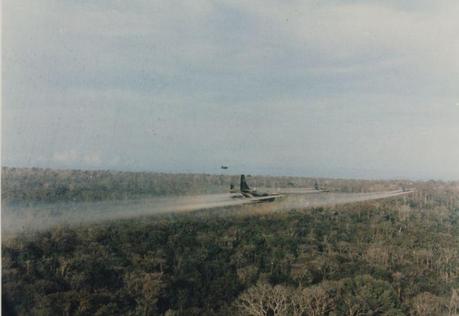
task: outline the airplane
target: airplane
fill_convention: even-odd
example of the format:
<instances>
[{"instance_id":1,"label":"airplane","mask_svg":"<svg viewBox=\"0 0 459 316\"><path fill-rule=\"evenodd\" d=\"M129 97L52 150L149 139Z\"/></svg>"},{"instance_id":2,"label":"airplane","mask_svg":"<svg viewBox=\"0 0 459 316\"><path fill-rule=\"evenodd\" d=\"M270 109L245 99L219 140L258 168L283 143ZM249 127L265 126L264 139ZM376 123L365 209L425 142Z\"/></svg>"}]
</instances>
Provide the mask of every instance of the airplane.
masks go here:
<instances>
[{"instance_id":1,"label":"airplane","mask_svg":"<svg viewBox=\"0 0 459 316\"><path fill-rule=\"evenodd\" d=\"M259 192L254 188L250 188L247 183L245 175L241 175L240 180L240 187L237 191L232 183L230 187L230 193L234 194L231 197L235 199L249 199L254 202L272 202L287 195L292 194L306 194L311 193L322 192L319 188L309 189L310 188L302 189L298 189L294 190L290 189L287 189L283 191L275 192Z\"/></svg>"},{"instance_id":2,"label":"airplane","mask_svg":"<svg viewBox=\"0 0 459 316\"><path fill-rule=\"evenodd\" d=\"M318 180L315 180L314 185L314 189L321 192L330 192L329 190L324 188L322 185L322 188Z\"/></svg>"},{"instance_id":3,"label":"airplane","mask_svg":"<svg viewBox=\"0 0 459 316\"><path fill-rule=\"evenodd\" d=\"M228 166L223 165L222 164L221 169L227 170L225 169L228 169Z\"/></svg>"},{"instance_id":4,"label":"airplane","mask_svg":"<svg viewBox=\"0 0 459 316\"><path fill-rule=\"evenodd\" d=\"M315 207L359 202L404 196L415 192L415 188L410 188L403 185L399 190L368 192L364 193L360 192L352 193L337 192L335 193L313 188L297 188L294 183L290 183L288 188L276 189L274 193L260 192L249 186L244 175L241 175L239 189L232 184L228 193L221 192L211 194L153 197L142 199L142 203L134 202L130 199L114 202L108 201L100 202L70 203L59 205L60 213L47 217L49 205L36 206L38 213L46 215L46 216L36 216L38 220L30 222L25 216L12 225L23 230L39 228L47 228L72 222L78 223L91 222L102 220L112 220L116 218L126 218L125 210L129 208L129 217L151 215L155 214L191 211L248 205L258 206L262 203L269 202L274 203L266 206L278 210L300 209L310 207ZM98 212L97 216L87 216L84 214L92 214L94 210L101 210L107 208L111 212ZM309 198L303 197L309 193L318 194ZM314 186L320 189L320 183ZM80 211L75 212L76 208ZM36 226L38 221L40 225ZM408 183L407 185L415 185Z\"/></svg>"},{"instance_id":5,"label":"airplane","mask_svg":"<svg viewBox=\"0 0 459 316\"><path fill-rule=\"evenodd\" d=\"M314 188L317 190L320 190L320 186L317 180L316 180L314 184Z\"/></svg>"}]
</instances>

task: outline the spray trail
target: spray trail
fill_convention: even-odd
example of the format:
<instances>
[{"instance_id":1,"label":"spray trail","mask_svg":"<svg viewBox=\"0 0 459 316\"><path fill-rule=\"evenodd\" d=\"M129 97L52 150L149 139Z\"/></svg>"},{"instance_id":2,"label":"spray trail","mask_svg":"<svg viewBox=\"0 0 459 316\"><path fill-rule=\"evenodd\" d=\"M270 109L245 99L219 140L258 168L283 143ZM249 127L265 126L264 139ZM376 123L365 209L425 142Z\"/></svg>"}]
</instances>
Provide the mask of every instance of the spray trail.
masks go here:
<instances>
[{"instance_id":1,"label":"spray trail","mask_svg":"<svg viewBox=\"0 0 459 316\"><path fill-rule=\"evenodd\" d=\"M203 209L210 209L247 204L245 199L234 199L228 194L208 194L204 195L168 197L159 197L135 200L113 201L66 203L38 204L31 206L12 206L4 205L2 211L2 230L4 234L12 234L45 230L57 225L76 225L104 221L170 213L187 212ZM278 201L271 203L263 203L265 209L272 211L278 211L339 204L371 200L397 196L411 192L391 191L384 192L362 193L322 193L303 195L296 195L285 197ZM253 208L258 208L262 204L256 204Z\"/></svg>"}]
</instances>

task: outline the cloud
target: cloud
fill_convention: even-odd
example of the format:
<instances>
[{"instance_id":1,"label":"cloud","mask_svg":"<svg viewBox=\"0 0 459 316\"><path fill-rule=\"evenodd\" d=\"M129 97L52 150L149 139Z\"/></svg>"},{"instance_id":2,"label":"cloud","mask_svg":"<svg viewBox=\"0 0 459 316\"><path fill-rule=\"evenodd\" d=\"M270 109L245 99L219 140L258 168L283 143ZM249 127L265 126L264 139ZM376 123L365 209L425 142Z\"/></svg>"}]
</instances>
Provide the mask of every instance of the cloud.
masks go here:
<instances>
[{"instance_id":1,"label":"cloud","mask_svg":"<svg viewBox=\"0 0 459 316\"><path fill-rule=\"evenodd\" d=\"M454 39L459 26L456 17L459 7L454 1L442 2L429 11L419 10L405 10L390 3L351 1L338 2L324 1L282 2L278 1L224 2L197 1L192 3L172 1L166 3L137 1L128 4L118 3L59 2L50 0L26 5L7 1L6 8L11 14L7 16L6 49L6 60L19 58L30 75L41 80L20 79L27 85L33 84L40 90L43 85L63 89L96 89L139 90L146 94L151 92L171 94L172 90L181 91L185 94L215 94L214 90L226 86L231 92L251 98L249 89L261 94L290 94L309 85L318 86L325 83L336 91L347 90L348 86L341 88L342 81L354 83L353 88L379 93L385 89L396 89L401 85L410 91L421 86L423 91L449 93L457 82L459 45ZM19 67L12 67L12 77L24 75ZM286 81L290 86L283 90L277 87ZM399 94L406 93L404 89L398 89Z\"/></svg>"},{"instance_id":2,"label":"cloud","mask_svg":"<svg viewBox=\"0 0 459 316\"><path fill-rule=\"evenodd\" d=\"M459 178L459 153L451 147L457 139L459 68L459 43L457 39L459 4L452 0L430 1L245 1L169 1L165 2L137 1L8 1L4 2L3 110L4 118L4 162L11 164L41 164L66 163L73 166L104 166L123 168L211 171L210 165L220 165L223 160L242 162L249 168L266 172L289 161L293 172L355 175L355 165L371 165L376 175L387 176L409 168L408 175L448 176L453 168ZM435 147L435 152L425 153L425 146Z\"/></svg>"},{"instance_id":3,"label":"cloud","mask_svg":"<svg viewBox=\"0 0 459 316\"><path fill-rule=\"evenodd\" d=\"M52 159L52 163L56 163L56 164L68 167L74 166L76 164L81 164L87 167L101 167L102 158L100 153L96 152L91 152L83 153L79 150L73 149L65 151L60 151L53 154Z\"/></svg>"}]
</instances>

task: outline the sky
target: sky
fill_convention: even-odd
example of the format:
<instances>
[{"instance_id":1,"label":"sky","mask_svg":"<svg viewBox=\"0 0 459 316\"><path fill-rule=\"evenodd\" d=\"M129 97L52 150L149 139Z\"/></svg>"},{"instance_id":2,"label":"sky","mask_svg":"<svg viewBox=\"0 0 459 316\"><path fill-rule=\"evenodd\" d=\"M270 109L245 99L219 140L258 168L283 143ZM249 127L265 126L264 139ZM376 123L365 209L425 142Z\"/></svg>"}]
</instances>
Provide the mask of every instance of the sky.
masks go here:
<instances>
[{"instance_id":1,"label":"sky","mask_svg":"<svg viewBox=\"0 0 459 316\"><path fill-rule=\"evenodd\" d=\"M459 2L455 0L388 0L222 1L79 0L3 0L2 16L2 166L175 172L238 173L324 177L364 178L459 179ZM226 164L229 170L219 169Z\"/></svg>"}]
</instances>

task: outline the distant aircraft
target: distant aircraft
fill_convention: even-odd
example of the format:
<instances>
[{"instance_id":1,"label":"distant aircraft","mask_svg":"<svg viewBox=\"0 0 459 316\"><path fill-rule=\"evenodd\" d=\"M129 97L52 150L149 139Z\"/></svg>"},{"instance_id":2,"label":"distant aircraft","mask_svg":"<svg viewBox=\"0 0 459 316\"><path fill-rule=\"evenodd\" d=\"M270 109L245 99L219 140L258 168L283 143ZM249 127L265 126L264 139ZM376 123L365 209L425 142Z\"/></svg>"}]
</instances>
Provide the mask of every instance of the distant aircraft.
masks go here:
<instances>
[{"instance_id":1,"label":"distant aircraft","mask_svg":"<svg viewBox=\"0 0 459 316\"><path fill-rule=\"evenodd\" d=\"M314 189L321 192L329 192L329 190L325 189L324 188L320 186L320 184L318 180L315 180L314 185Z\"/></svg>"},{"instance_id":2,"label":"distant aircraft","mask_svg":"<svg viewBox=\"0 0 459 316\"><path fill-rule=\"evenodd\" d=\"M240 199L249 199L254 202L271 202L286 195L291 194L307 194L312 193L321 192L321 190L308 188L302 189L301 188L296 190L288 189L284 191L274 192L270 193L266 192L259 192L254 188L250 188L246 181L245 175L241 175L240 180L240 187L237 191L232 183L230 189L230 193L234 194L231 198Z\"/></svg>"},{"instance_id":3,"label":"distant aircraft","mask_svg":"<svg viewBox=\"0 0 459 316\"><path fill-rule=\"evenodd\" d=\"M226 169L224 170L228 169L228 166L223 165L222 164L221 169Z\"/></svg>"}]
</instances>

